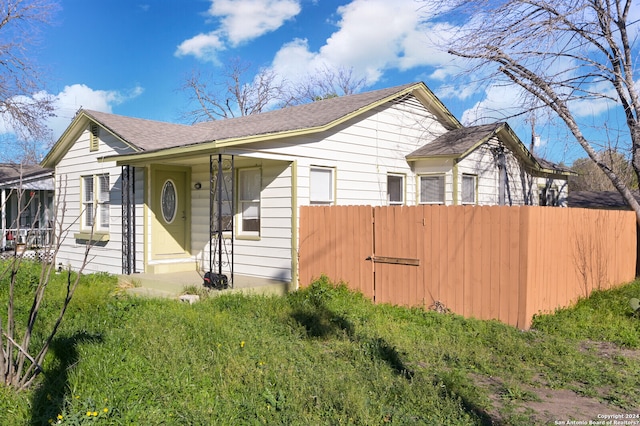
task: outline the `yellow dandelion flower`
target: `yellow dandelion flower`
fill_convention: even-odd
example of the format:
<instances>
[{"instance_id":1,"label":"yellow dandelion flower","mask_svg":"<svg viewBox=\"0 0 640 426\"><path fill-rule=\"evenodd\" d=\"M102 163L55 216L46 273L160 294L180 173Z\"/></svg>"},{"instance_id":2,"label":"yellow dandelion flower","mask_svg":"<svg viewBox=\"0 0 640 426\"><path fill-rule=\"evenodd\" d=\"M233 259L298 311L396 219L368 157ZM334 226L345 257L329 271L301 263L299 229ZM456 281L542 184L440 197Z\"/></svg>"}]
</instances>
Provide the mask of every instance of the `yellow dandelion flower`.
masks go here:
<instances>
[{"instance_id":1,"label":"yellow dandelion flower","mask_svg":"<svg viewBox=\"0 0 640 426\"><path fill-rule=\"evenodd\" d=\"M62 414L58 414L57 417L58 420L62 420L63 418Z\"/></svg>"},{"instance_id":2,"label":"yellow dandelion flower","mask_svg":"<svg viewBox=\"0 0 640 426\"><path fill-rule=\"evenodd\" d=\"M240 343L240 347L243 348L245 345L245 341L241 341Z\"/></svg>"},{"instance_id":3,"label":"yellow dandelion flower","mask_svg":"<svg viewBox=\"0 0 640 426\"><path fill-rule=\"evenodd\" d=\"M95 417L98 416L98 412L96 411L95 411L91 414Z\"/></svg>"},{"instance_id":4,"label":"yellow dandelion flower","mask_svg":"<svg viewBox=\"0 0 640 426\"><path fill-rule=\"evenodd\" d=\"M103 408L103 412L106 413L109 411L108 408L104 407L106 408Z\"/></svg>"},{"instance_id":5,"label":"yellow dandelion flower","mask_svg":"<svg viewBox=\"0 0 640 426\"><path fill-rule=\"evenodd\" d=\"M87 411L86 414L86 416L90 417L91 415L91 411Z\"/></svg>"}]
</instances>

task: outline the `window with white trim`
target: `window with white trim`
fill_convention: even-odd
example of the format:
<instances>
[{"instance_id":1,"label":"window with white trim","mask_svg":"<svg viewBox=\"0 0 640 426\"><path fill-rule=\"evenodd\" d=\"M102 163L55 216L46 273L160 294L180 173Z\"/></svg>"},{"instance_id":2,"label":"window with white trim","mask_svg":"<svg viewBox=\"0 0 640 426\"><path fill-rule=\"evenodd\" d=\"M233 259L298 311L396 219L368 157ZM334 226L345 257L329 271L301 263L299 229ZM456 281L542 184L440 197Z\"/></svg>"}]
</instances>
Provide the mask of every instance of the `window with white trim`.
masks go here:
<instances>
[{"instance_id":1,"label":"window with white trim","mask_svg":"<svg viewBox=\"0 0 640 426\"><path fill-rule=\"evenodd\" d=\"M543 186L539 188L539 206L557 206L558 202L557 188L553 187Z\"/></svg>"},{"instance_id":2,"label":"window with white trim","mask_svg":"<svg viewBox=\"0 0 640 426\"><path fill-rule=\"evenodd\" d=\"M469 174L462 174L462 196L461 198L462 204L476 204L476 200L477 176Z\"/></svg>"},{"instance_id":3,"label":"window with white trim","mask_svg":"<svg viewBox=\"0 0 640 426\"><path fill-rule=\"evenodd\" d=\"M425 204L444 204L445 200L445 175L422 175L420 178L420 203Z\"/></svg>"},{"instance_id":4,"label":"window with white trim","mask_svg":"<svg viewBox=\"0 0 640 426\"><path fill-rule=\"evenodd\" d=\"M334 169L326 167L311 167L310 172L310 204L334 204Z\"/></svg>"},{"instance_id":5,"label":"window with white trim","mask_svg":"<svg viewBox=\"0 0 640 426\"><path fill-rule=\"evenodd\" d=\"M260 205L261 177L261 169L257 168L241 169L238 172L238 202L239 224L239 233L247 235L259 235L260 229L260 225L261 209Z\"/></svg>"},{"instance_id":6,"label":"window with white trim","mask_svg":"<svg viewBox=\"0 0 640 426\"><path fill-rule=\"evenodd\" d=\"M82 176L82 200L83 214L81 224L81 228L86 231L90 231L93 227L95 231L108 231L110 219L109 215L110 201L109 174Z\"/></svg>"},{"instance_id":7,"label":"window with white trim","mask_svg":"<svg viewBox=\"0 0 640 426\"><path fill-rule=\"evenodd\" d=\"M404 175L394 174L387 174L387 201L388 205L403 205L404 203L405 186L404 183Z\"/></svg>"}]
</instances>

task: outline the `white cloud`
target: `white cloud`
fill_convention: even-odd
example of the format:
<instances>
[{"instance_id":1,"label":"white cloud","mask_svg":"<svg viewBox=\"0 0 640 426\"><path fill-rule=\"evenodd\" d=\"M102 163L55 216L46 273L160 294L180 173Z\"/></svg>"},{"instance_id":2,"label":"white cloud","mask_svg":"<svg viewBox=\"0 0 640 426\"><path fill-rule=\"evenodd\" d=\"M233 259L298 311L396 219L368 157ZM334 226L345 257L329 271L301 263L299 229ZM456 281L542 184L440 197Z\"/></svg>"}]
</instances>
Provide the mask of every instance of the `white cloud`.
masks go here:
<instances>
[{"instance_id":1,"label":"white cloud","mask_svg":"<svg viewBox=\"0 0 640 426\"><path fill-rule=\"evenodd\" d=\"M176 56L181 56L192 55L199 59L206 60L217 61L217 52L225 49L225 45L216 32L212 32L208 34L199 34L189 39L184 41L180 44L175 52Z\"/></svg>"},{"instance_id":2,"label":"white cloud","mask_svg":"<svg viewBox=\"0 0 640 426\"><path fill-rule=\"evenodd\" d=\"M95 90L83 84L73 84L75 85L65 86L63 90L55 96L55 103L56 117L52 117L48 122L48 126L52 131L54 139L59 138L74 117L77 110L81 108L111 113L113 107L141 95L144 89L138 86L127 92L116 91L112 90Z\"/></svg>"},{"instance_id":3,"label":"white cloud","mask_svg":"<svg viewBox=\"0 0 640 426\"><path fill-rule=\"evenodd\" d=\"M282 26L286 21L291 19L301 12L301 8L298 0L211 0L211 5L206 15L219 20L220 26L216 29L206 34L202 33L184 41L179 45L175 53L176 56L192 55L201 60L217 62L217 52L226 50L228 46L233 47L257 38L265 34L276 30Z\"/></svg>"},{"instance_id":4,"label":"white cloud","mask_svg":"<svg viewBox=\"0 0 640 426\"><path fill-rule=\"evenodd\" d=\"M501 85L490 85L485 90L484 99L475 103L472 107L463 112L461 119L462 125L474 125L485 124L494 122L504 120L509 116L516 113L521 110L520 106L523 98L523 94L522 89L514 85L507 86Z\"/></svg>"},{"instance_id":5,"label":"white cloud","mask_svg":"<svg viewBox=\"0 0 640 426\"><path fill-rule=\"evenodd\" d=\"M295 0L213 0L208 12L209 16L222 18L220 31L225 34L231 45L235 46L243 42L257 38L282 26L284 22L296 16L301 10L299 2Z\"/></svg>"},{"instance_id":6,"label":"white cloud","mask_svg":"<svg viewBox=\"0 0 640 426\"><path fill-rule=\"evenodd\" d=\"M277 74L294 81L302 74L311 73L320 67L327 67L353 69L355 75L365 77L368 84L374 84L382 78L385 72L390 69L406 70L422 66L432 66L441 71L433 74L433 78L443 78L449 74L448 67L452 61L452 57L435 46L435 42L444 40L452 33L454 28L446 24L425 24L424 10L419 10L420 4L412 0L355 0L337 9L340 19L336 24L338 28L318 51L312 52L305 40L295 40L283 46L274 57L272 66ZM436 40L428 34L439 34Z\"/></svg>"}]
</instances>

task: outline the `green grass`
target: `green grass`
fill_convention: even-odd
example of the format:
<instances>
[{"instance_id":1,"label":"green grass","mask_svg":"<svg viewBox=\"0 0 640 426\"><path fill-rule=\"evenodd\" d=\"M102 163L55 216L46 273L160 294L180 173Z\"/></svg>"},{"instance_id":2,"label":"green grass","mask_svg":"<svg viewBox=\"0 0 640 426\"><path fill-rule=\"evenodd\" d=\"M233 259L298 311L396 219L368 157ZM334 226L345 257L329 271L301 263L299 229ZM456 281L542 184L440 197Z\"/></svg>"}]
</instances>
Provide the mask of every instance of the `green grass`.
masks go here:
<instances>
[{"instance_id":1,"label":"green grass","mask_svg":"<svg viewBox=\"0 0 640 426\"><path fill-rule=\"evenodd\" d=\"M130 297L117 290L113 276L85 276L45 365L47 371L32 391L17 393L0 386L0 425L48 424L49 420L63 424L328 424L488 424L494 419L510 425L528 421L514 407L538 399L530 387L566 388L608 402L613 413L637 407L636 389L640 388L640 358L615 355L606 358L584 346L588 341L609 342L614 349L639 347L640 319L632 318L627 299L640 294L639 282L580 301L576 307L535 319L533 331L523 332L495 321L480 321L447 314L373 304L361 296L321 278L309 288L283 297L219 295L192 305L181 302ZM55 306L65 282L61 276L53 282L46 312ZM496 390L482 385L482 379L500 379ZM52 315L45 313L42 317L45 324ZM22 282L26 294L28 278Z\"/></svg>"}]
</instances>

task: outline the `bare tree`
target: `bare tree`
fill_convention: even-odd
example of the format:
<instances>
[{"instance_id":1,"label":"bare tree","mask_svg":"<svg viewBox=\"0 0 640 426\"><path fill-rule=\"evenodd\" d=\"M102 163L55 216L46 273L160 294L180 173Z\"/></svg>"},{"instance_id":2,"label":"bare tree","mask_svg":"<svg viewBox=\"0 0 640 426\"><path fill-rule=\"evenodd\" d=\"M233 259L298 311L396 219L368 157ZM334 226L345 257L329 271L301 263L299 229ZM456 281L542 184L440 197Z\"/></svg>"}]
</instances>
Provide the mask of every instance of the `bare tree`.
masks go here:
<instances>
[{"instance_id":1,"label":"bare tree","mask_svg":"<svg viewBox=\"0 0 640 426\"><path fill-rule=\"evenodd\" d=\"M250 64L234 58L223 70L221 78L216 78L212 76L202 76L200 72L195 71L186 81L182 89L189 92L192 100L199 106L186 114L194 122L229 118L254 114L262 112L269 106L283 101L285 91L283 82L279 80L271 69L263 68L251 79L247 78Z\"/></svg>"},{"instance_id":2,"label":"bare tree","mask_svg":"<svg viewBox=\"0 0 640 426\"><path fill-rule=\"evenodd\" d=\"M4 270L0 271L0 277L9 276L8 297L6 301L7 314L5 324L0 319L0 376L3 384L18 389L27 389L43 370L42 365L80 281L84 269L90 260L89 255L91 243L87 243L82 263L74 277L68 269L67 276L66 293L54 323L49 329L37 320L45 301L46 291L55 270L55 263L50 259L55 259L62 243L70 231L70 226L64 226L64 213L66 209L66 202L62 194L66 193L61 182L57 192L56 204L60 215L54 217L54 227L53 234L46 246L42 248L42 267L38 281L29 295L31 299L31 307L25 321L21 323L17 317L17 301L23 292L17 291L18 286L25 284L19 282L18 272L24 259L23 254L16 250L13 257L5 264ZM19 206L17 222L29 206L30 200L24 203L25 191L22 187L16 190ZM45 339L35 341L36 330Z\"/></svg>"},{"instance_id":3,"label":"bare tree","mask_svg":"<svg viewBox=\"0 0 640 426\"><path fill-rule=\"evenodd\" d=\"M234 59L228 63L219 76L209 75L205 76L195 70L181 88L190 94L191 100L197 105L196 109L187 112L184 117L193 122L230 118L255 114L271 109L306 103L329 98L357 93L365 85L365 78L357 79L352 69L340 68L335 69L325 66L306 76L298 83L292 83L279 76L270 68L261 68L253 78L250 74L251 67L249 63L243 62L239 59Z\"/></svg>"},{"instance_id":4,"label":"bare tree","mask_svg":"<svg viewBox=\"0 0 640 426\"><path fill-rule=\"evenodd\" d=\"M357 78L354 73L353 68L332 68L325 65L314 72L310 74L298 84L291 88L291 94L289 104L300 104L335 97L354 94L360 91L364 86L366 82L366 78Z\"/></svg>"},{"instance_id":5,"label":"bare tree","mask_svg":"<svg viewBox=\"0 0 640 426\"><path fill-rule=\"evenodd\" d=\"M600 168L590 158L580 158L575 160L571 168L579 175L569 177L569 189L572 191L614 191L615 187ZM615 172L630 189L636 190L638 187L638 183L636 175L630 162L622 153L614 149L608 149L597 153L599 160L604 163Z\"/></svg>"},{"instance_id":6,"label":"bare tree","mask_svg":"<svg viewBox=\"0 0 640 426\"><path fill-rule=\"evenodd\" d=\"M625 127L616 129L628 143L635 174L640 174L640 100L634 75L638 54L636 40L638 32L638 21L632 21L632 0L449 0L441 2L447 13L456 14L457 24L465 17L465 22L448 46L448 51L456 56L469 59L472 65L470 71L473 75L484 74L495 84L516 84L532 97L520 106L525 112L532 105L538 105L553 112L564 124L589 157L603 172L635 212L640 224L640 205L634 198L628 185L598 154L595 141L585 123L580 122L579 108L587 106L595 110L599 107L620 111L625 117Z\"/></svg>"},{"instance_id":7,"label":"bare tree","mask_svg":"<svg viewBox=\"0 0 640 426\"><path fill-rule=\"evenodd\" d=\"M29 140L42 140L50 135L45 120L53 115L53 98L43 94L43 86L38 69L26 54L28 48L37 43L37 36L43 26L49 23L58 6L54 0L1 0L0 8L0 116L12 128L26 152L30 152L27 144Z\"/></svg>"}]
</instances>

